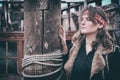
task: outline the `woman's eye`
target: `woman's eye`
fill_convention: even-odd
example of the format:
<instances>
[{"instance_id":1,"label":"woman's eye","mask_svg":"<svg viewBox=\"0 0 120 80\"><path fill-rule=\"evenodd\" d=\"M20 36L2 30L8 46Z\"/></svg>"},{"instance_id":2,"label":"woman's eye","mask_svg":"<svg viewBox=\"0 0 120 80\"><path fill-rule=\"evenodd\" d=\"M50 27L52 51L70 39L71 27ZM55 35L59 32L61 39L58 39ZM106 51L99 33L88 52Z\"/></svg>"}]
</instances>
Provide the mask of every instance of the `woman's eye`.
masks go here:
<instances>
[{"instance_id":1,"label":"woman's eye","mask_svg":"<svg viewBox=\"0 0 120 80\"><path fill-rule=\"evenodd\" d=\"M87 18L81 18L81 21L85 20L90 21L91 21L89 17L85 17Z\"/></svg>"},{"instance_id":2,"label":"woman's eye","mask_svg":"<svg viewBox=\"0 0 120 80\"><path fill-rule=\"evenodd\" d=\"M85 19L88 21L90 21L90 18L88 17Z\"/></svg>"},{"instance_id":3,"label":"woman's eye","mask_svg":"<svg viewBox=\"0 0 120 80\"><path fill-rule=\"evenodd\" d=\"M81 18L81 21L83 21L83 18Z\"/></svg>"}]
</instances>

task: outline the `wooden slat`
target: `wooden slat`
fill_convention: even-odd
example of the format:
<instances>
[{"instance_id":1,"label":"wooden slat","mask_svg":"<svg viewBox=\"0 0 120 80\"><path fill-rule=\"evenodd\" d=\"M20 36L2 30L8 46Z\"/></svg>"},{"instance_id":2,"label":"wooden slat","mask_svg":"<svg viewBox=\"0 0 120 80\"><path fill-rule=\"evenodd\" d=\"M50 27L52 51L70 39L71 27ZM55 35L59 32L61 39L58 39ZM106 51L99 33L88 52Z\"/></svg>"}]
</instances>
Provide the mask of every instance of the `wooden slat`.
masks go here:
<instances>
[{"instance_id":1,"label":"wooden slat","mask_svg":"<svg viewBox=\"0 0 120 80\"><path fill-rule=\"evenodd\" d=\"M0 32L0 41L15 41L24 40L24 33L22 32Z\"/></svg>"},{"instance_id":2,"label":"wooden slat","mask_svg":"<svg viewBox=\"0 0 120 80\"><path fill-rule=\"evenodd\" d=\"M17 54L18 60L17 61L18 73L21 74L22 70L22 63L23 51L23 41L18 41L17 46L17 52L18 56Z\"/></svg>"},{"instance_id":3,"label":"wooden slat","mask_svg":"<svg viewBox=\"0 0 120 80\"><path fill-rule=\"evenodd\" d=\"M20 60L22 60L23 52L23 48L24 34L23 32L0 32L0 41L5 41L6 43L6 56L2 57L3 56L0 56L0 60L6 60L6 72L5 72L7 76L8 74L8 60L17 60L17 66L16 66L18 70L17 70L19 75L20 73L21 75L22 68L21 63L22 65L22 61ZM12 56L7 55L9 54L8 49L9 44L7 43L12 42L10 41L18 43L17 44L17 56L16 57Z\"/></svg>"}]
</instances>

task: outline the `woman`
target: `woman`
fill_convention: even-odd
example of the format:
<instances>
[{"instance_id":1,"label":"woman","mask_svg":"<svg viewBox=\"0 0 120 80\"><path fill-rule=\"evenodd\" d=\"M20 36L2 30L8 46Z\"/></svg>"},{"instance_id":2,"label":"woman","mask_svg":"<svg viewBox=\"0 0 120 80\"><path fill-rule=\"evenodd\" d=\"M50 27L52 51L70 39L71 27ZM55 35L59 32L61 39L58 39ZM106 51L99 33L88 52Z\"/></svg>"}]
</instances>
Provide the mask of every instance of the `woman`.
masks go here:
<instances>
[{"instance_id":1,"label":"woman","mask_svg":"<svg viewBox=\"0 0 120 80\"><path fill-rule=\"evenodd\" d=\"M111 76L115 74L111 72L113 71L115 67L113 68L111 68L112 63L110 63L112 58L110 57L115 53L113 53L114 51L113 42L109 34L105 29L105 28L107 24L107 18L105 13L101 8L97 7L94 7L90 6L83 10L82 14L81 12L81 17L80 30L76 33L75 33L72 39L72 47L69 52L69 58L67 62L65 63L64 68L66 72L67 78L69 80L120 80L120 79L112 79L113 77ZM63 47L66 43L65 42L64 31L62 27L60 36L61 38ZM116 74L114 75L118 76ZM68 50L63 50L66 51ZM64 49L66 49L65 47ZM117 78L119 77L115 77Z\"/></svg>"}]
</instances>

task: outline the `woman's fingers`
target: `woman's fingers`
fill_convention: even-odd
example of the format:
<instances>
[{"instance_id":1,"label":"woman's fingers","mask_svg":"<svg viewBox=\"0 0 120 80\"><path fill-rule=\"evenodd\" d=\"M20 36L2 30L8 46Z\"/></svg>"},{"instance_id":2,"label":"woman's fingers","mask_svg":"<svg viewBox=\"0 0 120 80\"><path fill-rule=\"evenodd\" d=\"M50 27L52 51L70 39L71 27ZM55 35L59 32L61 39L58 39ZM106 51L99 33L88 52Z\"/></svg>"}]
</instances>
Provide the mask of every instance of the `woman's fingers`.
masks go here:
<instances>
[{"instance_id":1,"label":"woman's fingers","mask_svg":"<svg viewBox=\"0 0 120 80\"><path fill-rule=\"evenodd\" d=\"M63 55L67 54L68 49L66 43L66 34L65 30L63 26L61 26L60 29L60 34L59 34L61 39L62 47L62 51Z\"/></svg>"},{"instance_id":2,"label":"woman's fingers","mask_svg":"<svg viewBox=\"0 0 120 80\"><path fill-rule=\"evenodd\" d=\"M65 40L66 40L66 36L65 29L62 27L60 27L60 37Z\"/></svg>"},{"instance_id":3,"label":"woman's fingers","mask_svg":"<svg viewBox=\"0 0 120 80\"><path fill-rule=\"evenodd\" d=\"M65 31L63 27L60 27L60 35L61 33L63 37L64 34L64 30Z\"/></svg>"}]
</instances>

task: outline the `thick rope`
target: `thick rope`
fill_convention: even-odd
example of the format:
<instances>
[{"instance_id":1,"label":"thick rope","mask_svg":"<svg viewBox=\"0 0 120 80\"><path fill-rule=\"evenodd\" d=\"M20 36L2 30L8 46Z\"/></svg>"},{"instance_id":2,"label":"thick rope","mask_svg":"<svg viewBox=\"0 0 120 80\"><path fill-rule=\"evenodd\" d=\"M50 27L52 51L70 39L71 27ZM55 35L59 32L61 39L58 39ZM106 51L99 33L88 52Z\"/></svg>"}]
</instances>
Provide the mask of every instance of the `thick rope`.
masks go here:
<instances>
[{"instance_id":1,"label":"thick rope","mask_svg":"<svg viewBox=\"0 0 120 80\"><path fill-rule=\"evenodd\" d=\"M58 72L61 70L63 65L62 54L59 49L58 51L57 49L57 51L50 53L39 55L35 55L25 56L22 60L22 69L23 67L22 75L25 77L31 78L40 77L38 78L43 77L49 76ZM52 66L55 67L55 66L59 68L54 71L49 73L37 75L32 75L28 74L30 75L26 74L25 75L25 70L24 69L30 65L32 64L36 64L48 66ZM54 61L59 63L46 63L43 61L51 61L55 62Z\"/></svg>"}]
</instances>

